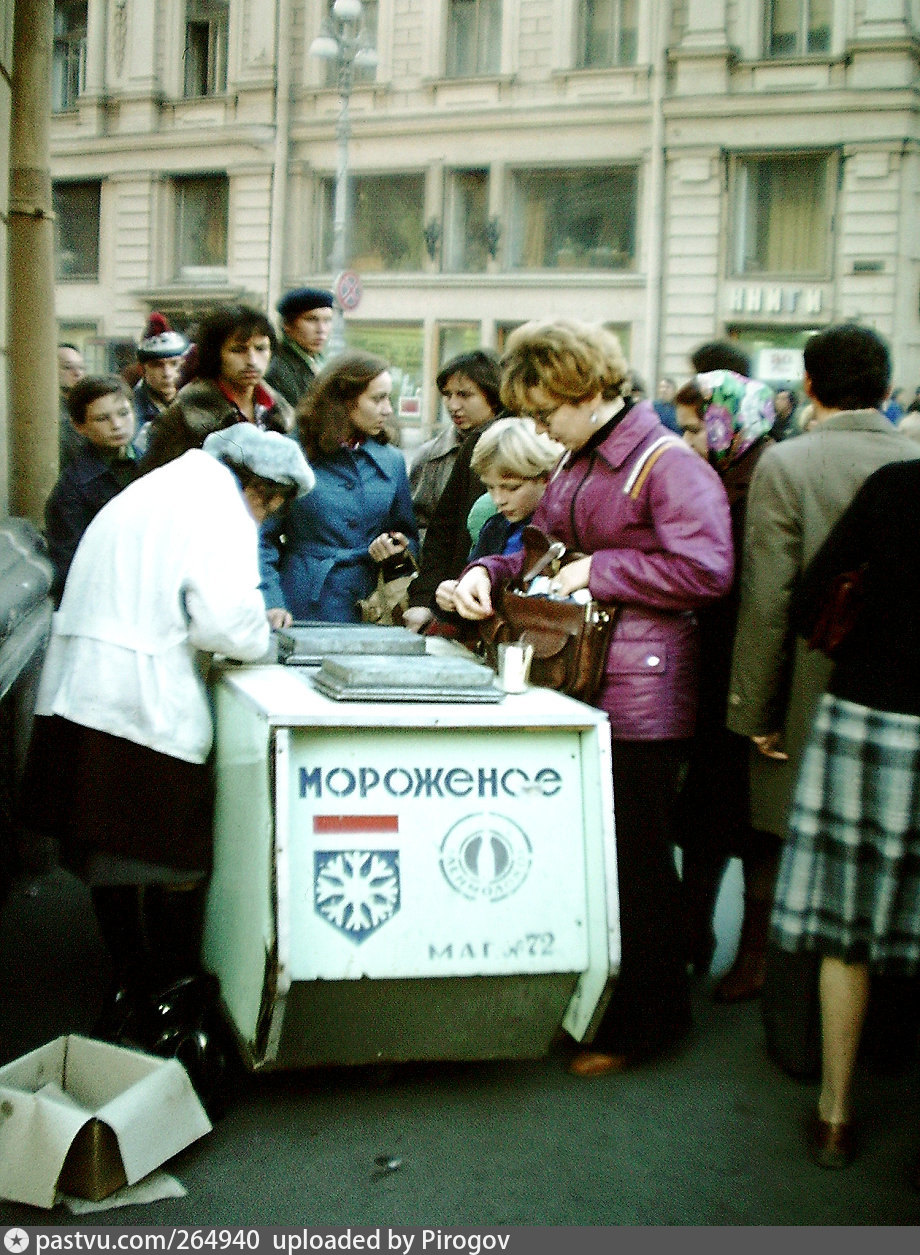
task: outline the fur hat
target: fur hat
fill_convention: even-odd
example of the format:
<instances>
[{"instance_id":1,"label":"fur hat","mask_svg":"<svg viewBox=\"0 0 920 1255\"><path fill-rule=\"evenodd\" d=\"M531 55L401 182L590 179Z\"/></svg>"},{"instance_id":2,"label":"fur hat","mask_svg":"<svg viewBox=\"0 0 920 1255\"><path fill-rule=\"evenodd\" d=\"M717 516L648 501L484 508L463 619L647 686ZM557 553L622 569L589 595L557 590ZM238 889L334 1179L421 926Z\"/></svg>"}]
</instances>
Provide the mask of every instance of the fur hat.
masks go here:
<instances>
[{"instance_id":1,"label":"fur hat","mask_svg":"<svg viewBox=\"0 0 920 1255\"><path fill-rule=\"evenodd\" d=\"M315 476L295 440L279 433L259 429L252 423L242 422L211 434L204 441L203 450L221 462L244 466L259 477L286 486L296 486L298 496L306 495L315 485Z\"/></svg>"},{"instance_id":2,"label":"fur hat","mask_svg":"<svg viewBox=\"0 0 920 1255\"><path fill-rule=\"evenodd\" d=\"M292 290L286 293L278 302L276 307L281 317L284 322L292 322L302 314L318 308L332 308L334 301L333 293L326 290L306 287Z\"/></svg>"},{"instance_id":3,"label":"fur hat","mask_svg":"<svg viewBox=\"0 0 920 1255\"><path fill-rule=\"evenodd\" d=\"M160 312L153 312L148 319L137 353L138 361L143 362L185 355L190 343L185 336L172 330L166 318Z\"/></svg>"}]
</instances>

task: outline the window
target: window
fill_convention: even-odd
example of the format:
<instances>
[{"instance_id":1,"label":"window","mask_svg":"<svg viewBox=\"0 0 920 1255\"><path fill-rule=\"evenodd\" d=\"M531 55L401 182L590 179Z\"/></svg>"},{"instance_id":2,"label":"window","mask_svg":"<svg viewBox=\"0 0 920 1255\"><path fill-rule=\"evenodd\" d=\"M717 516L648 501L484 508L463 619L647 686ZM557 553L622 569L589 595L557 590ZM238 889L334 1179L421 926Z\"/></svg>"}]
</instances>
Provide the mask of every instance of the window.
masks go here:
<instances>
[{"instance_id":1,"label":"window","mask_svg":"<svg viewBox=\"0 0 920 1255\"><path fill-rule=\"evenodd\" d=\"M635 260L637 173L636 167L615 167L602 170L550 169L517 173L513 185L510 260L511 268L541 269L554 268L574 270L631 268Z\"/></svg>"},{"instance_id":2,"label":"window","mask_svg":"<svg viewBox=\"0 0 920 1255\"><path fill-rule=\"evenodd\" d=\"M346 322L346 339L349 348L378 354L387 360L393 383L391 398L398 426L414 428L419 425L421 417L421 391L424 336L421 323L358 323Z\"/></svg>"},{"instance_id":3,"label":"window","mask_svg":"<svg viewBox=\"0 0 920 1255\"><path fill-rule=\"evenodd\" d=\"M770 56L780 58L826 53L830 50L831 36L832 0L773 0L768 7L768 44Z\"/></svg>"},{"instance_id":4,"label":"window","mask_svg":"<svg viewBox=\"0 0 920 1255\"><path fill-rule=\"evenodd\" d=\"M485 270L488 258L487 237L488 205L488 170L468 170L453 172L448 186L447 229L445 244L445 268L456 271L473 272Z\"/></svg>"},{"instance_id":5,"label":"window","mask_svg":"<svg viewBox=\"0 0 920 1255\"><path fill-rule=\"evenodd\" d=\"M829 178L832 165L826 155L787 155L737 159L734 171L733 269L736 274L785 274L797 276L818 275L826 273L828 262L830 203Z\"/></svg>"},{"instance_id":6,"label":"window","mask_svg":"<svg viewBox=\"0 0 920 1255\"><path fill-rule=\"evenodd\" d=\"M184 58L184 94L187 99L225 93L227 84L228 32L228 0L188 0L186 7L186 32Z\"/></svg>"},{"instance_id":7,"label":"window","mask_svg":"<svg viewBox=\"0 0 920 1255\"><path fill-rule=\"evenodd\" d=\"M55 279L60 280L94 280L98 278L99 263L100 203L101 184L99 180L79 182L55 183L53 187Z\"/></svg>"},{"instance_id":8,"label":"window","mask_svg":"<svg viewBox=\"0 0 920 1255\"><path fill-rule=\"evenodd\" d=\"M468 77L481 75L498 74L500 66L502 13L500 0L448 0L447 66L446 71L448 77Z\"/></svg>"},{"instance_id":9,"label":"window","mask_svg":"<svg viewBox=\"0 0 920 1255\"><path fill-rule=\"evenodd\" d=\"M579 28L578 61L580 68L593 68L634 64L637 56L637 0L581 0L579 11Z\"/></svg>"},{"instance_id":10,"label":"window","mask_svg":"<svg viewBox=\"0 0 920 1255\"><path fill-rule=\"evenodd\" d=\"M54 7L54 32L52 74L52 108L54 112L62 112L76 108L77 99L84 87L85 75L88 0L56 0Z\"/></svg>"},{"instance_id":11,"label":"window","mask_svg":"<svg viewBox=\"0 0 920 1255\"><path fill-rule=\"evenodd\" d=\"M350 233L346 243L347 259L358 272L391 271L413 271L422 269L424 249L423 222L425 188L423 174L357 176L350 180ZM332 253L334 200L334 180L328 179L323 184L323 214L321 251L327 265Z\"/></svg>"},{"instance_id":12,"label":"window","mask_svg":"<svg viewBox=\"0 0 920 1255\"><path fill-rule=\"evenodd\" d=\"M227 262L229 182L225 175L201 175L177 178L174 183L176 198L176 269L179 276L190 277L199 276L202 269L226 268Z\"/></svg>"}]
</instances>

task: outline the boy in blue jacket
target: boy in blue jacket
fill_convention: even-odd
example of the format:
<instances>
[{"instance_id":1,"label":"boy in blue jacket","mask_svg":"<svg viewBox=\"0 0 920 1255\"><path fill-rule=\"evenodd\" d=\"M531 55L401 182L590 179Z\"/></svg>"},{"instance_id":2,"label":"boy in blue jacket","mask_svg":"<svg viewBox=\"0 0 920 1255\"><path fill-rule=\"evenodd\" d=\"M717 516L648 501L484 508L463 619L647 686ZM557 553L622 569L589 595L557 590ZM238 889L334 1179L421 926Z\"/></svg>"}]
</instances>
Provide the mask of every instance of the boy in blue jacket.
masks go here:
<instances>
[{"instance_id":1,"label":"boy in blue jacket","mask_svg":"<svg viewBox=\"0 0 920 1255\"><path fill-rule=\"evenodd\" d=\"M98 512L137 476L137 455L133 445L136 421L130 390L125 382L118 376L86 376L73 386L68 397L68 407L72 424L85 441L85 447L63 470L45 506L45 534L54 571L51 593L56 606L60 603L68 571L82 535Z\"/></svg>"}]
</instances>

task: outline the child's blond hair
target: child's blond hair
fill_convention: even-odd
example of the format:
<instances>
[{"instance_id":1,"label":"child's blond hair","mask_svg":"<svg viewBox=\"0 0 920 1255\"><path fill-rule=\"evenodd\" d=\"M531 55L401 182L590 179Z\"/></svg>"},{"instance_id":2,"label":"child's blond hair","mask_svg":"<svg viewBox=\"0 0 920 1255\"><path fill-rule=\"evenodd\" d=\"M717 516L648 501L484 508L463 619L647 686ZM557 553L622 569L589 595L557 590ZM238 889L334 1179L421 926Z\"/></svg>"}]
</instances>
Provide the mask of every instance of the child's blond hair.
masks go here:
<instances>
[{"instance_id":1,"label":"child's blond hair","mask_svg":"<svg viewBox=\"0 0 920 1255\"><path fill-rule=\"evenodd\" d=\"M477 440L471 459L471 469L480 477L487 472L524 479L534 479L548 476L564 451L563 447L544 434L537 433L532 419L520 417L506 417L491 424Z\"/></svg>"}]
</instances>

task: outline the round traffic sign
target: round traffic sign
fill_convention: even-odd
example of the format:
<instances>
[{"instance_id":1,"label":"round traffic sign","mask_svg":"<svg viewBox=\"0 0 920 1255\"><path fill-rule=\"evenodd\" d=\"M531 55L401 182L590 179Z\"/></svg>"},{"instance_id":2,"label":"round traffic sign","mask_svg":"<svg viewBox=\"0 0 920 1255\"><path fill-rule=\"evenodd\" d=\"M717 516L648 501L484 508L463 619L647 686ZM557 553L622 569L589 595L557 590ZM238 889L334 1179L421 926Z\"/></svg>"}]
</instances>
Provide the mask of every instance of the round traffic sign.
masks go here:
<instances>
[{"instance_id":1,"label":"round traffic sign","mask_svg":"<svg viewBox=\"0 0 920 1255\"><path fill-rule=\"evenodd\" d=\"M362 295L362 287L360 279L357 273L353 271L344 271L337 278L335 284L335 296L342 309L346 311L354 311L360 303Z\"/></svg>"}]
</instances>

